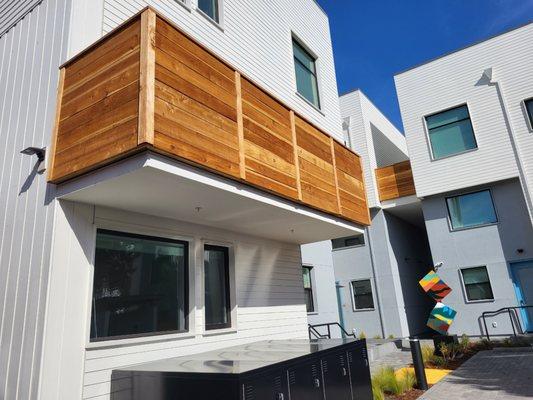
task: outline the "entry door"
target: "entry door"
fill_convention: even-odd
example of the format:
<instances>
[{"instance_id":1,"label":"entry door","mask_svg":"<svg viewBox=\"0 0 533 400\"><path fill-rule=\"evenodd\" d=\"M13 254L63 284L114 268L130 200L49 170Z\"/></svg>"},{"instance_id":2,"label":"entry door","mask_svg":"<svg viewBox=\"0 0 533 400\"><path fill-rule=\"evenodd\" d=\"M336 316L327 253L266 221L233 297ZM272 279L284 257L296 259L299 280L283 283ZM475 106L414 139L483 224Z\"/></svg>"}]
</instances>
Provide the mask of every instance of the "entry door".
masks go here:
<instances>
[{"instance_id":1,"label":"entry door","mask_svg":"<svg viewBox=\"0 0 533 400\"><path fill-rule=\"evenodd\" d=\"M527 261L529 262L524 262L512 264L512 269L514 284L519 303L521 305L528 305L533 306L533 261ZM529 308L521 311L521 314L524 321L525 329L528 332L533 332L533 308Z\"/></svg>"}]
</instances>

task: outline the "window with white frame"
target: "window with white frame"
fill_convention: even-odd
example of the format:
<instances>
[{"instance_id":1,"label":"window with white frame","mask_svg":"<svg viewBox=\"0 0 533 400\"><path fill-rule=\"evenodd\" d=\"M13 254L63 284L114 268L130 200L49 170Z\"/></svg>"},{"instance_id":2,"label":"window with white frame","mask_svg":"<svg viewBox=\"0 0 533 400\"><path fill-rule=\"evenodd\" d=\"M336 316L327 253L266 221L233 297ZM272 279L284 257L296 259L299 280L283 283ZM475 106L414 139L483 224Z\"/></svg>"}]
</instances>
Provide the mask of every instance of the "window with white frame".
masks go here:
<instances>
[{"instance_id":1,"label":"window with white frame","mask_svg":"<svg viewBox=\"0 0 533 400\"><path fill-rule=\"evenodd\" d=\"M97 232L94 267L90 340L95 341L187 331L188 325L188 242L99 229Z\"/></svg>"},{"instance_id":2,"label":"window with white frame","mask_svg":"<svg viewBox=\"0 0 533 400\"><path fill-rule=\"evenodd\" d=\"M438 159L476 149L477 145L467 105L463 105L458 107L441 112L425 117L433 159Z\"/></svg>"},{"instance_id":3,"label":"window with white frame","mask_svg":"<svg viewBox=\"0 0 533 400\"><path fill-rule=\"evenodd\" d=\"M206 330L222 329L231 327L230 281L229 270L229 249L226 247L205 245L204 250L204 273L205 295L205 324Z\"/></svg>"},{"instance_id":4,"label":"window with white frame","mask_svg":"<svg viewBox=\"0 0 533 400\"><path fill-rule=\"evenodd\" d=\"M451 226L453 230L457 230L492 224L497 222L497 217L490 189L447 198L446 200Z\"/></svg>"},{"instance_id":5,"label":"window with white frame","mask_svg":"<svg viewBox=\"0 0 533 400\"><path fill-rule=\"evenodd\" d=\"M320 108L320 101L319 97L317 73L316 58L301 44L293 37L293 52L295 69L297 92L317 108Z\"/></svg>"},{"instance_id":6,"label":"window with white frame","mask_svg":"<svg viewBox=\"0 0 533 400\"><path fill-rule=\"evenodd\" d=\"M374 309L374 302L373 298L372 287L370 279L365 279L361 280L356 280L351 282L351 288L353 303L353 308L355 311L362 310L369 310Z\"/></svg>"},{"instance_id":7,"label":"window with white frame","mask_svg":"<svg viewBox=\"0 0 533 400\"><path fill-rule=\"evenodd\" d=\"M533 130L533 98L529 98L531 99L524 100L524 107L527 115L528 121L529 126L530 130Z\"/></svg>"},{"instance_id":8,"label":"window with white frame","mask_svg":"<svg viewBox=\"0 0 533 400\"><path fill-rule=\"evenodd\" d=\"M312 267L310 266L303 266L302 268L305 299L307 312L314 312L315 310L314 302L313 297L313 288L311 275Z\"/></svg>"},{"instance_id":9,"label":"window with white frame","mask_svg":"<svg viewBox=\"0 0 533 400\"><path fill-rule=\"evenodd\" d=\"M202 11L206 15L214 21L220 23L220 0L198 0L198 9Z\"/></svg>"},{"instance_id":10,"label":"window with white frame","mask_svg":"<svg viewBox=\"0 0 533 400\"><path fill-rule=\"evenodd\" d=\"M479 267L461 269L461 273L465 290L465 293L468 301L474 301L493 300L494 298L488 273L487 268L483 266Z\"/></svg>"}]
</instances>

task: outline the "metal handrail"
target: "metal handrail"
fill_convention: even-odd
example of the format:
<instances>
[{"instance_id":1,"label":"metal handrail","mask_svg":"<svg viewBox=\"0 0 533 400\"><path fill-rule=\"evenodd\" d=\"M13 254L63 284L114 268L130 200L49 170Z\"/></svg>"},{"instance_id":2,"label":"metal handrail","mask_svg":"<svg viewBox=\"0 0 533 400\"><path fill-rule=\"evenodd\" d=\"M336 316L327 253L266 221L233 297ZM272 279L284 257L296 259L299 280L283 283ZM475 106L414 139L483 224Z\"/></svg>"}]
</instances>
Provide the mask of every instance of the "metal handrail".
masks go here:
<instances>
[{"instance_id":1,"label":"metal handrail","mask_svg":"<svg viewBox=\"0 0 533 400\"><path fill-rule=\"evenodd\" d=\"M483 321L486 337L487 335L487 340L491 341L486 321L486 317L493 317L503 313L508 313L513 331L514 338L515 336L516 338L518 330L518 334L524 334L523 330L521 326L520 321L517 310L533 308L533 305L521 305L523 306L506 307L493 311L486 311L482 313L481 317ZM516 327L514 326L516 322Z\"/></svg>"},{"instance_id":2,"label":"metal handrail","mask_svg":"<svg viewBox=\"0 0 533 400\"><path fill-rule=\"evenodd\" d=\"M331 326L336 326L340 329L343 336L347 337L351 337L355 338L355 334L351 334L346 331L338 322L334 322L330 323L316 324L314 325L308 324L309 337L312 338L312 333L316 338L321 339L326 338L331 339ZM327 327L327 334L323 335L315 328L320 328L322 327Z\"/></svg>"}]
</instances>

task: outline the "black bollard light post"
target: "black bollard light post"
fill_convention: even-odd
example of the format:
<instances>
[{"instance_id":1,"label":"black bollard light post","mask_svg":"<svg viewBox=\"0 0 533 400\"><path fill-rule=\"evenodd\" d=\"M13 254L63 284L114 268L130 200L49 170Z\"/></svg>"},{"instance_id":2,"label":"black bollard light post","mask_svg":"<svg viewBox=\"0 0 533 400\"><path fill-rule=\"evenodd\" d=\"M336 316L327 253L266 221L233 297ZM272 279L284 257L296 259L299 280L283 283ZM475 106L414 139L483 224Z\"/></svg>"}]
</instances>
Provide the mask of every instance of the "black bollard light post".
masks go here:
<instances>
[{"instance_id":1,"label":"black bollard light post","mask_svg":"<svg viewBox=\"0 0 533 400\"><path fill-rule=\"evenodd\" d=\"M422 354L421 347L419 339L410 339L410 345L412 357L418 388L425 391L428 390L428 387L425 370Z\"/></svg>"}]
</instances>

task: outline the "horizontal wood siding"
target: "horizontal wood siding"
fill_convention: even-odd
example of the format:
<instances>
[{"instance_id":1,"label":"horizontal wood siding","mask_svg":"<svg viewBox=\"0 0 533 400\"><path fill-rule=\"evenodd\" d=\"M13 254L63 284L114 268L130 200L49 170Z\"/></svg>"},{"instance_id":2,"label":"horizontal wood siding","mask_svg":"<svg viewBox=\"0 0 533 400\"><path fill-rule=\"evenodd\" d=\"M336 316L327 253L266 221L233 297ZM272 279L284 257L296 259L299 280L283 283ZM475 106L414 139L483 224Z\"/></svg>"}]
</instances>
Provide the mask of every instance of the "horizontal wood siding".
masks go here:
<instances>
[{"instance_id":1,"label":"horizontal wood siding","mask_svg":"<svg viewBox=\"0 0 533 400\"><path fill-rule=\"evenodd\" d=\"M60 89L61 99L56 132L51 180L64 179L94 168L125 154L137 147L140 63L140 20L135 20L119 29L115 34L100 43L64 68L64 84Z\"/></svg>"},{"instance_id":2,"label":"horizontal wood siding","mask_svg":"<svg viewBox=\"0 0 533 400\"><path fill-rule=\"evenodd\" d=\"M245 171L246 180L251 183L293 199L298 199L298 185L296 177L296 169L292 138L290 110L285 107L246 79L242 79L242 95Z\"/></svg>"},{"instance_id":3,"label":"horizontal wood siding","mask_svg":"<svg viewBox=\"0 0 533 400\"><path fill-rule=\"evenodd\" d=\"M360 158L246 78L149 9L63 67L65 76L58 120L51 181L60 182L100 166L139 149L147 148L254 186L285 198L361 224L368 223Z\"/></svg>"},{"instance_id":4,"label":"horizontal wood siding","mask_svg":"<svg viewBox=\"0 0 533 400\"><path fill-rule=\"evenodd\" d=\"M405 161L393 165L376 169L376 176L378 187L380 201L383 201L416 194L411 166L410 161Z\"/></svg>"},{"instance_id":5,"label":"horizontal wood siding","mask_svg":"<svg viewBox=\"0 0 533 400\"><path fill-rule=\"evenodd\" d=\"M335 162L341 210L342 215L352 220L361 221L365 224L370 224L370 217L368 208L361 161L359 156L339 144L335 141L334 148Z\"/></svg>"},{"instance_id":6,"label":"horizontal wood siding","mask_svg":"<svg viewBox=\"0 0 533 400\"><path fill-rule=\"evenodd\" d=\"M295 122L298 158L300 173L302 201L328 213L339 214L340 212L338 205L333 158L331 150L331 138L320 131L299 117L296 117Z\"/></svg>"},{"instance_id":7,"label":"horizontal wood siding","mask_svg":"<svg viewBox=\"0 0 533 400\"><path fill-rule=\"evenodd\" d=\"M237 104L235 72L223 63L179 32L163 20L158 19L156 25L156 78L155 127L154 146L171 154L232 177L239 177L239 145L237 127Z\"/></svg>"}]
</instances>

